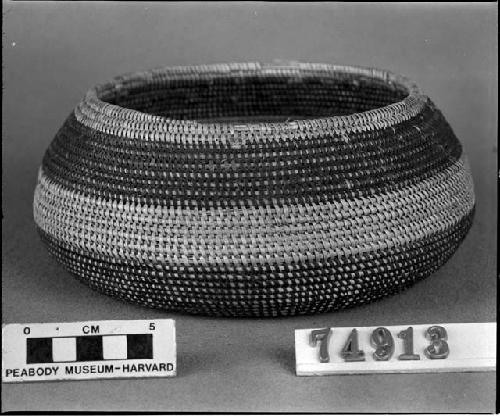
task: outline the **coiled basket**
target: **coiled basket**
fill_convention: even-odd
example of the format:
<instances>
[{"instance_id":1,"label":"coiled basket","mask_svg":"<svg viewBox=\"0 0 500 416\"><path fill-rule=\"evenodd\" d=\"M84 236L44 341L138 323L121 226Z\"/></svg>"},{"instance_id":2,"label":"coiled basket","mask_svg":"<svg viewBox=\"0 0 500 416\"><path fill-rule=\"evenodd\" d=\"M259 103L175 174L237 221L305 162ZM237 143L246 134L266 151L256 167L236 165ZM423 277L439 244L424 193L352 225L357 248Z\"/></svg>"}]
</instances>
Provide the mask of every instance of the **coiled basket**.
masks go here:
<instances>
[{"instance_id":1,"label":"coiled basket","mask_svg":"<svg viewBox=\"0 0 500 416\"><path fill-rule=\"evenodd\" d=\"M362 304L402 290L439 269L453 254L471 227L475 202L470 171L461 146L441 112L409 80L385 71L323 64L270 65L252 63L167 68L123 76L91 89L68 117L47 150L40 170L34 198L34 216L39 232L53 255L83 282L108 295L152 307L198 314L230 316L279 316L322 312Z\"/></svg>"}]
</instances>

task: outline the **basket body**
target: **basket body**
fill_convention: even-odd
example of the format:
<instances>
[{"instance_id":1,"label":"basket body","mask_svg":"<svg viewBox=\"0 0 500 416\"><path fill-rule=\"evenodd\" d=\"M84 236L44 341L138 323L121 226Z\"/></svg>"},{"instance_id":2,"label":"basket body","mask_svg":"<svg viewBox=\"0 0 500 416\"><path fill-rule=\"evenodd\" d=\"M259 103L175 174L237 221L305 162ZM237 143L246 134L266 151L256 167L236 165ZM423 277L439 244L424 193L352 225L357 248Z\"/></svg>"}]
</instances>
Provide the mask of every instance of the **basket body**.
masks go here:
<instances>
[{"instance_id":1,"label":"basket body","mask_svg":"<svg viewBox=\"0 0 500 416\"><path fill-rule=\"evenodd\" d=\"M299 64L279 67L254 64L235 64L164 69L124 76L92 89L66 120L44 155L34 199L34 218L39 231L50 252L75 275L91 287L112 296L148 306L189 313L228 316L276 316L323 312L361 304L398 292L434 272L451 257L471 227L475 202L471 175L463 149L439 110L406 79L383 71L318 64ZM282 121L258 121L275 117Z\"/></svg>"}]
</instances>

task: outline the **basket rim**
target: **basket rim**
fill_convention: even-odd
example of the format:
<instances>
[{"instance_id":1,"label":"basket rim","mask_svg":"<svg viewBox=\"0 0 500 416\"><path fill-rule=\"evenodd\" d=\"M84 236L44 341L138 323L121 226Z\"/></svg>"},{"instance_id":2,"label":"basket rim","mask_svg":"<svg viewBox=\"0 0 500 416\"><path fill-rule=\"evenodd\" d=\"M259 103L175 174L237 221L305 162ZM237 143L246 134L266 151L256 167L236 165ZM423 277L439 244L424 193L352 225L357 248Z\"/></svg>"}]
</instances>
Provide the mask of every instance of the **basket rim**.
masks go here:
<instances>
[{"instance_id":1,"label":"basket rim","mask_svg":"<svg viewBox=\"0 0 500 416\"><path fill-rule=\"evenodd\" d=\"M366 67L316 63L304 63L294 61L282 63L262 63L258 62L178 66L164 67L121 75L113 78L109 81L95 86L89 90L74 111L76 118L86 126L103 132L125 137L142 138L149 137L147 132L192 134L225 133L240 135L245 133L294 132L310 132L311 134L326 130L341 133L346 130L371 130L395 125L416 115L428 101L428 97L421 93L416 83L406 77L387 70ZM287 121L244 122L200 121L193 119L178 119L139 111L107 102L105 94L116 94L124 90L123 85L127 83L153 82L155 77L161 76L176 79L186 76L190 80L194 73L198 76L230 75L270 74L292 75L303 74L329 74L333 72L353 74L380 80L392 86L397 84L407 90L408 94L402 100L380 107L346 115L334 115L315 118L286 120Z\"/></svg>"}]
</instances>

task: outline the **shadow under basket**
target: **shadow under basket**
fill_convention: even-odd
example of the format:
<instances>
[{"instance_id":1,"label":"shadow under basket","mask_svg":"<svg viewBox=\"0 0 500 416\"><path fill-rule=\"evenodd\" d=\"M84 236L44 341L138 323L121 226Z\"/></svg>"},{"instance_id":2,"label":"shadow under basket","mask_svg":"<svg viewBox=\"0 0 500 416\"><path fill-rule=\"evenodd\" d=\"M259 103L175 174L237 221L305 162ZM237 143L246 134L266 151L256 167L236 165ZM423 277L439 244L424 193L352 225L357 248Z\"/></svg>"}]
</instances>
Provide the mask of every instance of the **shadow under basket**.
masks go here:
<instances>
[{"instance_id":1,"label":"shadow under basket","mask_svg":"<svg viewBox=\"0 0 500 416\"><path fill-rule=\"evenodd\" d=\"M408 79L386 71L324 64L273 65L250 63L165 68L118 77L89 91L63 124L43 157L34 198L34 218L42 238L58 261L92 288L127 301L171 311L220 316L279 316L325 312L366 303L399 291L436 271L451 257L471 227L475 203L472 179L464 150L441 113Z\"/></svg>"}]
</instances>

